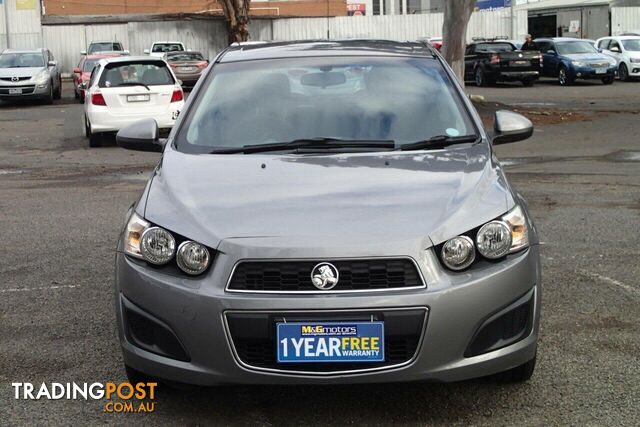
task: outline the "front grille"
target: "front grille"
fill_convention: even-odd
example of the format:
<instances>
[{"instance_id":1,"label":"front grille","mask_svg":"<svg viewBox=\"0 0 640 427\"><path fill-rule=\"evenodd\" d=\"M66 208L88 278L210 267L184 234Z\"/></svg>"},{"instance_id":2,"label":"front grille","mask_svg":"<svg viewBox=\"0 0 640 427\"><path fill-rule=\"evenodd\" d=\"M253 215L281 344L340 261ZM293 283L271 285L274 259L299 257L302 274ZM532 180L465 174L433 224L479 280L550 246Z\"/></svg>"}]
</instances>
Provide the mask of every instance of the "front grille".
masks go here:
<instances>
[{"instance_id":1,"label":"front grille","mask_svg":"<svg viewBox=\"0 0 640 427\"><path fill-rule=\"evenodd\" d=\"M0 77L0 81L15 82L14 78L12 77ZM23 81L29 80L32 78L30 77L18 77L17 80L18 82Z\"/></svg>"},{"instance_id":2,"label":"front grille","mask_svg":"<svg viewBox=\"0 0 640 427\"><path fill-rule=\"evenodd\" d=\"M335 266L339 273L339 279L337 285L329 291L321 292L342 291L363 291L422 287L423 283L414 262L409 258L395 259L343 260L327 261ZM320 261L246 261L237 265L229 282L228 289L232 291L267 292L318 292L311 280L311 272Z\"/></svg>"},{"instance_id":3,"label":"front grille","mask_svg":"<svg viewBox=\"0 0 640 427\"><path fill-rule=\"evenodd\" d=\"M333 372L371 370L400 365L411 361L417 353L425 325L427 312L423 307L404 310L388 310L368 312L368 311L346 313L342 312L296 313L225 313L229 334L237 356L248 367L273 370L325 374ZM277 363L276 323L285 321L291 322L307 321L312 322L323 321L384 321L385 338L385 360L381 362L369 362L355 363L349 362L307 363Z\"/></svg>"},{"instance_id":4,"label":"front grille","mask_svg":"<svg viewBox=\"0 0 640 427\"><path fill-rule=\"evenodd\" d=\"M610 64L608 63L604 63L605 62L601 63L591 63L590 65L595 68L608 68Z\"/></svg>"}]
</instances>

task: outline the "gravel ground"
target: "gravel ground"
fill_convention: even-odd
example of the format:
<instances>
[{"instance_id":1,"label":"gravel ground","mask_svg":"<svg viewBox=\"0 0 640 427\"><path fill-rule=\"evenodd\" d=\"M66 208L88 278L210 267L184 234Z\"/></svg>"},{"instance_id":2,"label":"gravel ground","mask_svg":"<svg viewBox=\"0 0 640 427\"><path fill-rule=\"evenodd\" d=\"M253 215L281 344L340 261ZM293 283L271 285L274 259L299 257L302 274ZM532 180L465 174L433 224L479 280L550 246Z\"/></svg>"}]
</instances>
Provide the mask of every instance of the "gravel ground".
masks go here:
<instances>
[{"instance_id":1,"label":"gravel ground","mask_svg":"<svg viewBox=\"0 0 640 427\"><path fill-rule=\"evenodd\" d=\"M152 425L247 425L403 424L422 425L637 425L640 415L640 235L637 228L640 221L640 123L635 112L640 84L617 83L607 87L589 83L565 89L547 81L532 89L508 85L487 89L470 87L468 91L521 108L544 108L531 102L553 103L553 109L581 111L588 119L538 127L532 140L498 147L497 154L506 166L511 181L528 200L542 237L543 285L542 325L537 369L530 383L515 385L496 384L486 380L449 384L402 384L373 386L275 387L234 387L178 390L160 387L154 414L105 414L103 401L14 400L11 382L119 382L125 379L115 328L112 289L114 245L128 206L136 199L159 155L126 151L112 145L92 150L81 136L81 106L74 103L67 87L66 98L51 106L0 104L0 227L3 243L0 247L0 409L3 425L122 424L134 421Z\"/></svg>"}]
</instances>

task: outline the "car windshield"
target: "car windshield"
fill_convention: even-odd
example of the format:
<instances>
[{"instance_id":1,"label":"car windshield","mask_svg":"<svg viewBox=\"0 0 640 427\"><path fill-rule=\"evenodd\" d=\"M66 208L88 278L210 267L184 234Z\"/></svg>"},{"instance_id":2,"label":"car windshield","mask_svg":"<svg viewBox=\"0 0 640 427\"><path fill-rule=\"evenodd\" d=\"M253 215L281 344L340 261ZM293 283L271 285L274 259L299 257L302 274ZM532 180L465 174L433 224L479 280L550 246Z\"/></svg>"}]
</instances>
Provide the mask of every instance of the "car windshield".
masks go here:
<instances>
[{"instance_id":1,"label":"car windshield","mask_svg":"<svg viewBox=\"0 0 640 427\"><path fill-rule=\"evenodd\" d=\"M627 40L622 40L622 43L626 51L640 51L640 39L631 39Z\"/></svg>"},{"instance_id":2,"label":"car windshield","mask_svg":"<svg viewBox=\"0 0 640 427\"><path fill-rule=\"evenodd\" d=\"M179 51L184 51L184 49L182 45L178 43L157 43L153 45L152 52L157 53L161 53Z\"/></svg>"},{"instance_id":3,"label":"car windshield","mask_svg":"<svg viewBox=\"0 0 640 427\"><path fill-rule=\"evenodd\" d=\"M214 73L199 92L197 100L186 119L175 143L180 151L196 153L212 152L216 149L324 138L356 141L393 141L398 145L420 141L436 136L456 137L477 134L458 93L439 62L431 58L390 58L368 57L344 58L331 57L264 60L217 64Z\"/></svg>"},{"instance_id":4,"label":"car windshield","mask_svg":"<svg viewBox=\"0 0 640 427\"><path fill-rule=\"evenodd\" d=\"M0 68L17 68L40 67L45 67L44 59L43 55L39 53L5 53L0 56Z\"/></svg>"},{"instance_id":5,"label":"car windshield","mask_svg":"<svg viewBox=\"0 0 640 427\"><path fill-rule=\"evenodd\" d=\"M594 53L598 52L594 46L590 43L585 41L572 41L570 42L558 42L557 45L558 53L562 55L575 54Z\"/></svg>"},{"instance_id":6,"label":"car windshield","mask_svg":"<svg viewBox=\"0 0 640 427\"><path fill-rule=\"evenodd\" d=\"M99 86L104 88L121 86L142 85L150 86L155 85L174 85L174 80L164 61L147 61L145 62L128 62L108 64L100 79Z\"/></svg>"},{"instance_id":7,"label":"car windshield","mask_svg":"<svg viewBox=\"0 0 640 427\"><path fill-rule=\"evenodd\" d=\"M481 53L492 53L509 52L514 51L514 46L509 43L481 43L476 46L476 52Z\"/></svg>"},{"instance_id":8,"label":"car windshield","mask_svg":"<svg viewBox=\"0 0 640 427\"><path fill-rule=\"evenodd\" d=\"M97 59L88 59L90 60L86 60L83 66L83 72L91 72L99 60Z\"/></svg>"},{"instance_id":9,"label":"car windshield","mask_svg":"<svg viewBox=\"0 0 640 427\"><path fill-rule=\"evenodd\" d=\"M170 62L175 62L198 61L204 61L203 55L197 52L183 52L185 53L172 54L167 56L167 60Z\"/></svg>"},{"instance_id":10,"label":"car windshield","mask_svg":"<svg viewBox=\"0 0 640 427\"><path fill-rule=\"evenodd\" d=\"M88 52L89 54L97 52L116 51L121 51L122 49L120 43L114 42L105 42L103 43L93 43L91 44Z\"/></svg>"}]
</instances>

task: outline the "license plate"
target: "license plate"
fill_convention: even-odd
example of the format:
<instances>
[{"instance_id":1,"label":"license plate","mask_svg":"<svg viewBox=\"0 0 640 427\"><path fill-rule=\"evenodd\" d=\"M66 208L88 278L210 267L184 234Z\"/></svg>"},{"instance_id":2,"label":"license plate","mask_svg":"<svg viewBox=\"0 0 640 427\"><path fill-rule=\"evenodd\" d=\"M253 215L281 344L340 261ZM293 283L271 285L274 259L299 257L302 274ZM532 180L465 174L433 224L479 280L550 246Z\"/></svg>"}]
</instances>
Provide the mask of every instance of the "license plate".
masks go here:
<instances>
[{"instance_id":1,"label":"license plate","mask_svg":"<svg viewBox=\"0 0 640 427\"><path fill-rule=\"evenodd\" d=\"M530 61L526 61L525 60L521 61L511 61L510 64L512 66L522 67L523 66L528 66L530 65Z\"/></svg>"},{"instance_id":2,"label":"license plate","mask_svg":"<svg viewBox=\"0 0 640 427\"><path fill-rule=\"evenodd\" d=\"M596 74L606 74L607 70L606 68L596 68L595 71Z\"/></svg>"},{"instance_id":3,"label":"license plate","mask_svg":"<svg viewBox=\"0 0 640 427\"><path fill-rule=\"evenodd\" d=\"M10 88L8 91L8 93L13 95L22 94L22 88Z\"/></svg>"},{"instance_id":4,"label":"license plate","mask_svg":"<svg viewBox=\"0 0 640 427\"><path fill-rule=\"evenodd\" d=\"M180 67L180 71L185 72L191 72L195 70L195 68L193 67Z\"/></svg>"},{"instance_id":5,"label":"license plate","mask_svg":"<svg viewBox=\"0 0 640 427\"><path fill-rule=\"evenodd\" d=\"M279 363L322 362L384 362L384 322L292 322L290 323L277 323L277 359Z\"/></svg>"},{"instance_id":6,"label":"license plate","mask_svg":"<svg viewBox=\"0 0 640 427\"><path fill-rule=\"evenodd\" d=\"M142 94L140 95L127 95L127 102L145 102L150 100L150 96L147 94Z\"/></svg>"}]
</instances>

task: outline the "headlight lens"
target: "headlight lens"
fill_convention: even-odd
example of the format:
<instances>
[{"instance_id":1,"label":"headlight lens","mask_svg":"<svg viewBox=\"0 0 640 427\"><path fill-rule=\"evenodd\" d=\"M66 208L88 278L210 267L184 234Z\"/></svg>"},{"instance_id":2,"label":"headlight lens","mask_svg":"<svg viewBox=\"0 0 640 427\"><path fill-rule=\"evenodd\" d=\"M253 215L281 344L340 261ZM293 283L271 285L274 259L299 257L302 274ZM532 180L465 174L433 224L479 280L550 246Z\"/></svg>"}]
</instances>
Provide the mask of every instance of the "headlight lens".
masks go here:
<instances>
[{"instance_id":1,"label":"headlight lens","mask_svg":"<svg viewBox=\"0 0 640 427\"><path fill-rule=\"evenodd\" d=\"M142 234L150 224L133 212L126 226L124 240L124 252L132 256L139 258L143 258L140 248Z\"/></svg>"},{"instance_id":2,"label":"headlight lens","mask_svg":"<svg viewBox=\"0 0 640 427\"><path fill-rule=\"evenodd\" d=\"M186 273L192 275L197 275L205 271L209 264L210 258L209 252L205 246L193 241L184 241L178 248L176 259L179 267L182 270Z\"/></svg>"},{"instance_id":3,"label":"headlight lens","mask_svg":"<svg viewBox=\"0 0 640 427\"><path fill-rule=\"evenodd\" d=\"M511 246L509 252L510 253L516 252L529 246L529 234L526 219L523 211L520 206L517 206L501 218L510 227L511 233Z\"/></svg>"},{"instance_id":4,"label":"headlight lens","mask_svg":"<svg viewBox=\"0 0 640 427\"><path fill-rule=\"evenodd\" d=\"M501 221L491 221L479 229L476 239L478 250L485 258L492 259L497 259L503 257L510 251L512 240L511 230L505 222Z\"/></svg>"},{"instance_id":5,"label":"headlight lens","mask_svg":"<svg viewBox=\"0 0 640 427\"><path fill-rule=\"evenodd\" d=\"M585 65L585 63L581 61L572 61L572 64L575 66L580 67L584 67Z\"/></svg>"},{"instance_id":6,"label":"headlight lens","mask_svg":"<svg viewBox=\"0 0 640 427\"><path fill-rule=\"evenodd\" d=\"M165 264L171 260L175 251L175 239L169 232L159 227L151 227L144 231L141 238L140 251L144 259L150 263L158 265Z\"/></svg>"},{"instance_id":7,"label":"headlight lens","mask_svg":"<svg viewBox=\"0 0 640 427\"><path fill-rule=\"evenodd\" d=\"M631 58L630 61L632 63L640 63L640 58Z\"/></svg>"},{"instance_id":8,"label":"headlight lens","mask_svg":"<svg viewBox=\"0 0 640 427\"><path fill-rule=\"evenodd\" d=\"M41 71L33 77L33 80L38 84L42 84L46 83L49 79L49 74L46 70L42 70L44 71Z\"/></svg>"},{"instance_id":9,"label":"headlight lens","mask_svg":"<svg viewBox=\"0 0 640 427\"><path fill-rule=\"evenodd\" d=\"M449 240L443 245L441 254L443 263L449 268L456 271L465 269L475 261L475 249L472 239L466 236L458 236Z\"/></svg>"}]
</instances>

